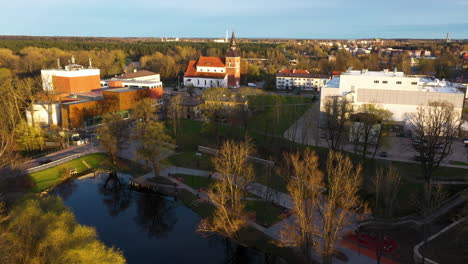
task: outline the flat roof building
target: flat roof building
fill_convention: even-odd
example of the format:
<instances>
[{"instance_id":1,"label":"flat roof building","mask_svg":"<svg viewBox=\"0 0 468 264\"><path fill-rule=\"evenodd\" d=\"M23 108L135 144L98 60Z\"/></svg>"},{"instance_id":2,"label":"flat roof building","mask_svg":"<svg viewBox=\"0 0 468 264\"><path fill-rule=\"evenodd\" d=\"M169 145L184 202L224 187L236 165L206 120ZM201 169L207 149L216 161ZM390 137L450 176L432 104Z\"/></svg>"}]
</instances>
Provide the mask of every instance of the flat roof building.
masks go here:
<instances>
[{"instance_id":1,"label":"flat roof building","mask_svg":"<svg viewBox=\"0 0 468 264\"><path fill-rule=\"evenodd\" d=\"M341 96L345 97L357 106L364 104L377 104L381 107L390 111L393 113L393 120L398 121L406 121L405 114L415 112L420 105L426 105L430 102L435 101L446 101L453 104L456 111L462 112L464 100L464 93L458 89L459 85L447 81L429 77L406 75L402 72L395 71L366 71L368 70L354 71L350 70L342 73L339 77L335 77L328 82L326 86L322 88L321 97L321 108L323 111L323 103L325 98L329 96Z\"/></svg>"}]
</instances>

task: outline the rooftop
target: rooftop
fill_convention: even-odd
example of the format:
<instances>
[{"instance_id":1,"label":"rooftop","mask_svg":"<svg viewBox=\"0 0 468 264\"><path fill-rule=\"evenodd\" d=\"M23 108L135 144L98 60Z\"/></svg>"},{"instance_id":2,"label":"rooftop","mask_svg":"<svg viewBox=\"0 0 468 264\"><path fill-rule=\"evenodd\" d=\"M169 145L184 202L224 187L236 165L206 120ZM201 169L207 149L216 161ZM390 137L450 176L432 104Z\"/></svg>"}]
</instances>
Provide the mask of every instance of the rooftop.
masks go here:
<instances>
[{"instance_id":1,"label":"rooftop","mask_svg":"<svg viewBox=\"0 0 468 264\"><path fill-rule=\"evenodd\" d=\"M312 74L307 71L308 70L289 69L285 69L276 74L277 77L292 77L311 78L328 78L328 75L316 74Z\"/></svg>"},{"instance_id":2,"label":"rooftop","mask_svg":"<svg viewBox=\"0 0 468 264\"><path fill-rule=\"evenodd\" d=\"M191 60L193 61L189 61L184 77L204 78L218 79L222 79L226 78L227 73L204 72L197 72L196 65L197 61Z\"/></svg>"},{"instance_id":3,"label":"rooftop","mask_svg":"<svg viewBox=\"0 0 468 264\"><path fill-rule=\"evenodd\" d=\"M196 66L207 67L226 67L224 60L224 58L218 57L205 57L201 56L198 60L196 64Z\"/></svg>"},{"instance_id":4,"label":"rooftop","mask_svg":"<svg viewBox=\"0 0 468 264\"><path fill-rule=\"evenodd\" d=\"M131 79L136 78L149 76L153 75L157 75L158 74L150 71L144 70L139 70L139 71L127 73L122 74L118 75L116 75L116 78L121 79Z\"/></svg>"},{"instance_id":5,"label":"rooftop","mask_svg":"<svg viewBox=\"0 0 468 264\"><path fill-rule=\"evenodd\" d=\"M356 76L373 76L392 77L405 77L405 76L404 72L392 71L387 70L381 71L369 71L366 69L362 69L364 70L349 70L345 72L342 72L341 75Z\"/></svg>"}]
</instances>

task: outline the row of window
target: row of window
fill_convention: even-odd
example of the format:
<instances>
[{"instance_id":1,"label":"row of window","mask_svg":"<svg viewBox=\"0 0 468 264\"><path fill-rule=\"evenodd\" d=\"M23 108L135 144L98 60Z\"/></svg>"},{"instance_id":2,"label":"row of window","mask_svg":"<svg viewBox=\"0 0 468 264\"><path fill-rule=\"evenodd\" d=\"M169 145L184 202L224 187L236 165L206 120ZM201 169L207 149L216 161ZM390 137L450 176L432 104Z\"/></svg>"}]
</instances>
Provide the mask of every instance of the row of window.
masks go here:
<instances>
[{"instance_id":1,"label":"row of window","mask_svg":"<svg viewBox=\"0 0 468 264\"><path fill-rule=\"evenodd\" d=\"M204 69L200 68L199 72L203 72L203 70ZM222 68L219 72L223 73L224 71ZM206 72L210 72L210 69L206 69ZM213 71L214 72L218 72L215 68Z\"/></svg>"},{"instance_id":2,"label":"row of window","mask_svg":"<svg viewBox=\"0 0 468 264\"><path fill-rule=\"evenodd\" d=\"M374 80L375 85L376 84L378 84L381 82L378 80ZM396 84L400 85L403 83L400 81L396 81ZM388 81L382 81L382 84L388 84ZM417 85L417 82L411 82L411 85Z\"/></svg>"}]
</instances>

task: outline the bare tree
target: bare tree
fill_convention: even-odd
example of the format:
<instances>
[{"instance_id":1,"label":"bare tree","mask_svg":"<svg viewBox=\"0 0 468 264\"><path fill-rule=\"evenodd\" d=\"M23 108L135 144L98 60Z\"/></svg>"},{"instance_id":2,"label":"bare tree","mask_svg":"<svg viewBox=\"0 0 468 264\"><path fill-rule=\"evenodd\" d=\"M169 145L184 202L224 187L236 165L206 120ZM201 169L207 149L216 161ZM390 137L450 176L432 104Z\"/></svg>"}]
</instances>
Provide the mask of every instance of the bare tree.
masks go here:
<instances>
[{"instance_id":1,"label":"bare tree","mask_svg":"<svg viewBox=\"0 0 468 264\"><path fill-rule=\"evenodd\" d=\"M331 263L337 241L341 235L340 233L345 226L351 223L357 212L366 207L361 201L358 193L361 185L361 165L354 166L350 158L341 153L335 152L329 152L326 166L327 170L327 193L321 197L317 204L318 209L320 213L320 219L318 227L318 235L322 240L319 249L322 255L324 263Z\"/></svg>"},{"instance_id":2,"label":"bare tree","mask_svg":"<svg viewBox=\"0 0 468 264\"><path fill-rule=\"evenodd\" d=\"M318 156L311 149L306 149L304 153L289 153L284 155L287 164L286 169L289 173L289 177L287 188L293 202L293 212L296 217L295 222L287 224L280 233L281 239L280 245L291 246L295 246L299 248L307 260L311 261L311 249L315 244L314 236L316 232L314 222L316 219L316 205L323 190L323 174L319 169L319 163Z\"/></svg>"},{"instance_id":3,"label":"bare tree","mask_svg":"<svg viewBox=\"0 0 468 264\"><path fill-rule=\"evenodd\" d=\"M247 224L247 217L244 210L245 206L242 198L247 185L254 180L254 170L252 165L248 162L247 158L253 150L252 145L248 139L244 142L237 142L229 140L223 143L217 155L212 159L215 170L221 177L208 192L208 196L216 208L212 219L203 219L198 229L201 232L206 233L217 232L227 237L233 238L237 238L237 233L241 228Z\"/></svg>"},{"instance_id":4,"label":"bare tree","mask_svg":"<svg viewBox=\"0 0 468 264\"><path fill-rule=\"evenodd\" d=\"M349 123L349 118L353 110L351 103L344 97L339 97L336 96L332 97L327 97L325 100L323 109L324 113L323 120L323 127L325 131L326 135L326 139L330 149L337 151L337 150L341 150L343 144L346 139Z\"/></svg>"},{"instance_id":5,"label":"bare tree","mask_svg":"<svg viewBox=\"0 0 468 264\"><path fill-rule=\"evenodd\" d=\"M173 96L170 101L168 108L168 113L172 121L173 130L174 132L174 136L176 136L181 133L181 122L183 107L183 100L184 100L182 95L178 94L178 95Z\"/></svg>"},{"instance_id":6,"label":"bare tree","mask_svg":"<svg viewBox=\"0 0 468 264\"><path fill-rule=\"evenodd\" d=\"M381 108L373 104L364 104L357 109L355 114L351 116L352 122L350 128L350 140L353 144L355 153L361 153L361 159L364 160L370 147L374 145L374 154L379 146L380 141L383 127L382 122L391 118L392 114L390 111Z\"/></svg>"},{"instance_id":7,"label":"bare tree","mask_svg":"<svg viewBox=\"0 0 468 264\"><path fill-rule=\"evenodd\" d=\"M460 116L461 114L455 110L453 104L443 101L434 101L425 106L419 106L416 112L412 113L406 114L407 121L412 132L413 146L414 150L418 153L422 172L426 183L431 184L434 171L439 167L441 162L451 153L452 147L452 143L458 134L461 123Z\"/></svg>"},{"instance_id":8,"label":"bare tree","mask_svg":"<svg viewBox=\"0 0 468 264\"><path fill-rule=\"evenodd\" d=\"M378 240L376 248L377 263L380 263L383 250L383 245L381 242L383 239L383 232L382 228L386 225L386 221L392 217L394 208L396 201L397 196L399 192L401 178L397 170L393 167L389 167L387 170L382 168L378 169L372 183L374 188L375 197L374 208L373 212L374 216L380 217L383 225L377 225L375 228L377 232Z\"/></svg>"}]
</instances>

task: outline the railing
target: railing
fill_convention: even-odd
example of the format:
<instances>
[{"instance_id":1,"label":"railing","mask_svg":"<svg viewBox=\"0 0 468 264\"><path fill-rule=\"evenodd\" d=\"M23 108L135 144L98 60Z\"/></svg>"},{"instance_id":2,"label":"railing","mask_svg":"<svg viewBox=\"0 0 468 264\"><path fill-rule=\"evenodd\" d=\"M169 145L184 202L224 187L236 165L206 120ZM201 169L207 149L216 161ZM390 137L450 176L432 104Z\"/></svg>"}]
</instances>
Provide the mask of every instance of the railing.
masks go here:
<instances>
[{"instance_id":1,"label":"railing","mask_svg":"<svg viewBox=\"0 0 468 264\"><path fill-rule=\"evenodd\" d=\"M251 156L248 156L248 160L252 162L261 164L269 167L273 167L275 164L274 162L267 160ZM202 146L198 146L198 151L200 151L200 152L212 155L216 155L218 152L218 150Z\"/></svg>"}]
</instances>

